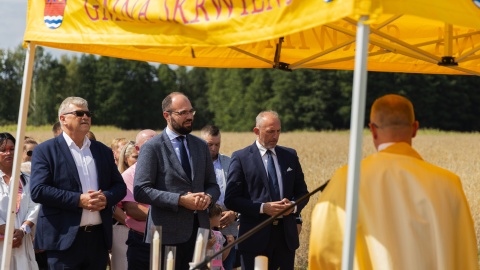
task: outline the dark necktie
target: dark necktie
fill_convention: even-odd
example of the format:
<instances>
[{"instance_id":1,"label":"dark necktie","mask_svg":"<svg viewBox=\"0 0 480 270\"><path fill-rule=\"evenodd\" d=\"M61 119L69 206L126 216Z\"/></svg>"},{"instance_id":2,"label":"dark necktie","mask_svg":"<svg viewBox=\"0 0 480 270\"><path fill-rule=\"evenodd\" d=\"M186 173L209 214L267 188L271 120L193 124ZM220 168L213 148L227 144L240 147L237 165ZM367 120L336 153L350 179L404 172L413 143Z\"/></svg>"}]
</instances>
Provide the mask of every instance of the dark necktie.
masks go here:
<instances>
[{"instance_id":1,"label":"dark necktie","mask_svg":"<svg viewBox=\"0 0 480 270\"><path fill-rule=\"evenodd\" d=\"M268 159L267 164L268 180L269 178L270 189L272 194L271 195L273 201L280 201L280 193L278 181L274 162L271 151L267 150Z\"/></svg>"},{"instance_id":2,"label":"dark necktie","mask_svg":"<svg viewBox=\"0 0 480 270\"><path fill-rule=\"evenodd\" d=\"M191 169L189 160L188 156L184 143L185 137L183 136L178 136L177 139L178 139L180 143L180 148L179 146L180 152L180 157L182 166L186 174L191 181Z\"/></svg>"}]
</instances>

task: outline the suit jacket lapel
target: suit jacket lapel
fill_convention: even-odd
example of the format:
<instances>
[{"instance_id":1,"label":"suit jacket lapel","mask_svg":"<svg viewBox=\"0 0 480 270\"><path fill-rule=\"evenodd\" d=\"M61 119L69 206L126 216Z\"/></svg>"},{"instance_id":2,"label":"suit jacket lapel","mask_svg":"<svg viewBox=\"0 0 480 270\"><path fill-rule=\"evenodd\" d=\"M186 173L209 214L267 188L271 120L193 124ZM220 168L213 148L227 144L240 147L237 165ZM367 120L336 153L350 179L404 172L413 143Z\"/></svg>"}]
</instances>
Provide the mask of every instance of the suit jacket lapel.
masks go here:
<instances>
[{"instance_id":1,"label":"suit jacket lapel","mask_svg":"<svg viewBox=\"0 0 480 270\"><path fill-rule=\"evenodd\" d=\"M251 147L250 151L251 157L252 163L253 161L254 166L253 166L259 175L262 175L261 179L265 188L267 189L269 194L273 194L270 190L269 182L267 173L265 169L264 163L261 154L255 142Z\"/></svg>"},{"instance_id":2,"label":"suit jacket lapel","mask_svg":"<svg viewBox=\"0 0 480 270\"><path fill-rule=\"evenodd\" d=\"M281 174L282 183L283 197L287 197L285 186L287 186L285 184L287 180L286 175L286 171L288 167L287 160L287 158L284 151L281 150L284 150L276 146L275 150L276 156L277 154L277 159L279 166L279 170Z\"/></svg>"},{"instance_id":3,"label":"suit jacket lapel","mask_svg":"<svg viewBox=\"0 0 480 270\"><path fill-rule=\"evenodd\" d=\"M186 137L187 144L189 151L191 159L192 167L192 181L194 177L195 179L196 171L195 173L195 168L199 168L203 163L200 162L200 159L198 155L194 155L191 153L200 153L202 152L200 148L198 147L202 146L198 144L194 144L191 139L191 136L193 135L187 134Z\"/></svg>"},{"instance_id":4,"label":"suit jacket lapel","mask_svg":"<svg viewBox=\"0 0 480 270\"><path fill-rule=\"evenodd\" d=\"M225 180L227 179L230 162L227 157L221 154L219 154L218 158L222 167L224 174Z\"/></svg>"},{"instance_id":5,"label":"suit jacket lapel","mask_svg":"<svg viewBox=\"0 0 480 270\"><path fill-rule=\"evenodd\" d=\"M79 192L80 191L82 191L81 181L80 180L76 164L74 160L68 145L63 136L63 134L60 135L55 138L57 145L59 148L59 154L62 156L58 158L62 158L67 161L68 170L66 171L75 172L77 173L72 173L78 185Z\"/></svg>"}]
</instances>

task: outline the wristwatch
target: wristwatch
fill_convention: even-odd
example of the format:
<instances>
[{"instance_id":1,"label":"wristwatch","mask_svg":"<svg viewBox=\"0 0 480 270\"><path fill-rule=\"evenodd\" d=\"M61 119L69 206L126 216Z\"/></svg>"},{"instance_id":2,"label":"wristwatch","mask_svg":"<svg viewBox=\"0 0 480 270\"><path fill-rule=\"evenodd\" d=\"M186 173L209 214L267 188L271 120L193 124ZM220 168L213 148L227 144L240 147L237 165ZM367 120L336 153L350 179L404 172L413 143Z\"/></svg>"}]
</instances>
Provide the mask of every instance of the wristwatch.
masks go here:
<instances>
[{"instance_id":1,"label":"wristwatch","mask_svg":"<svg viewBox=\"0 0 480 270\"><path fill-rule=\"evenodd\" d=\"M22 230L25 236L26 235L31 233L31 229L29 225L25 224L22 224L22 227L21 225L20 230Z\"/></svg>"}]
</instances>

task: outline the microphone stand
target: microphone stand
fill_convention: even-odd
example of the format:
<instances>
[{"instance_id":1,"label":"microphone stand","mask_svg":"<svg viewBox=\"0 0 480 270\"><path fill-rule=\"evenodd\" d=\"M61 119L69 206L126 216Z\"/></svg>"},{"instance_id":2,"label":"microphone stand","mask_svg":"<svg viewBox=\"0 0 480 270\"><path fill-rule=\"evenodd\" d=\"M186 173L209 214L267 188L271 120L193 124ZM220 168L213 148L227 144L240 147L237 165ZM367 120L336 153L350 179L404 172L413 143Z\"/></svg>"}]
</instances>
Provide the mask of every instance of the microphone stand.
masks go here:
<instances>
[{"instance_id":1,"label":"microphone stand","mask_svg":"<svg viewBox=\"0 0 480 270\"><path fill-rule=\"evenodd\" d=\"M205 269L209 269L207 265L212 259L218 255L222 254L225 250L230 248L252 236L254 234L271 223L280 216L281 216L285 213L293 208L319 191L323 191L329 182L331 180L327 180L324 184L320 186L311 192L305 195L300 198L283 210L276 215L272 216L238 238L233 242L224 247L219 251L210 256L206 256L204 260L200 263L189 269L199 269L203 270Z\"/></svg>"}]
</instances>

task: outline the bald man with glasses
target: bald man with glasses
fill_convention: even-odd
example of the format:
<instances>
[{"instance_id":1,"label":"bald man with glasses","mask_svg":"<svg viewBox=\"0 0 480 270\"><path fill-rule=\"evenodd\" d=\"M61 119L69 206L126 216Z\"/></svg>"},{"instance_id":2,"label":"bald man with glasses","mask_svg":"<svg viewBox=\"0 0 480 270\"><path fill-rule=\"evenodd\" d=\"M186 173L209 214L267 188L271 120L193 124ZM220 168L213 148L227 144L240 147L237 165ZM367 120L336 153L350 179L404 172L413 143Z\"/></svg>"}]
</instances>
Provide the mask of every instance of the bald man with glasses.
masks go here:
<instances>
[{"instance_id":1,"label":"bald man with glasses","mask_svg":"<svg viewBox=\"0 0 480 270\"><path fill-rule=\"evenodd\" d=\"M149 243L153 233L152 226L162 226L162 248L166 246L176 246L175 269L188 270L193 257L198 228L210 228L207 208L214 204L220 196L220 192L208 147L205 141L191 134L195 112L187 96L178 92L173 92L162 101L163 116L168 125L161 134L154 137L143 145L138 158L134 180L134 198L137 202L150 205L145 238ZM165 254L161 252L161 257Z\"/></svg>"}]
</instances>

